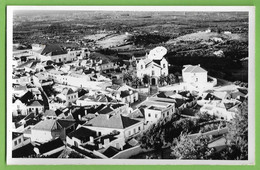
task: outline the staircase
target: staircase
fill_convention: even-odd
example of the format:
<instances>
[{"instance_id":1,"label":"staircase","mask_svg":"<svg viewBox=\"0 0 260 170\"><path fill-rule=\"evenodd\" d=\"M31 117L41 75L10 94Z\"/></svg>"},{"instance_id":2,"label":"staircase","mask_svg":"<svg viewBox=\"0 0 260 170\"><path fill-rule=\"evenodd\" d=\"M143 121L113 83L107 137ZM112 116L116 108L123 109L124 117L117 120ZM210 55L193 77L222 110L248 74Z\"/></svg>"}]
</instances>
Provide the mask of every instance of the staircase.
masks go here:
<instances>
[{"instance_id":1,"label":"staircase","mask_svg":"<svg viewBox=\"0 0 260 170\"><path fill-rule=\"evenodd\" d=\"M158 86L156 85L150 85L149 88L149 95L153 95L158 92Z\"/></svg>"}]
</instances>

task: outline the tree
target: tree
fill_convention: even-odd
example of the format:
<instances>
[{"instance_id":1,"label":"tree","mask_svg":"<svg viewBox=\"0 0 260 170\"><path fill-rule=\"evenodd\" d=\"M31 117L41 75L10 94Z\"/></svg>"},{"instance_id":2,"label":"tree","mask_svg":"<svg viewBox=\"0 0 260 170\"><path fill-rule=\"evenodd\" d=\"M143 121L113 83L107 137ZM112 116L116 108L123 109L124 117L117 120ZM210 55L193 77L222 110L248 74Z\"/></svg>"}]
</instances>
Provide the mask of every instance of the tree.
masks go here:
<instances>
[{"instance_id":1,"label":"tree","mask_svg":"<svg viewBox=\"0 0 260 170\"><path fill-rule=\"evenodd\" d=\"M167 83L170 84L174 84L176 82L175 75L173 74L169 74L167 77Z\"/></svg>"},{"instance_id":2,"label":"tree","mask_svg":"<svg viewBox=\"0 0 260 170\"><path fill-rule=\"evenodd\" d=\"M211 139L210 138L210 137L203 135L201 135L193 139L189 137L185 134L183 134L178 138L180 139L175 139L174 144L172 147L172 156L177 159L209 159L214 152L214 149L210 148L208 148L208 144Z\"/></svg>"},{"instance_id":3,"label":"tree","mask_svg":"<svg viewBox=\"0 0 260 170\"><path fill-rule=\"evenodd\" d=\"M180 159L211 159L234 160L248 160L248 104L245 100L239 107L239 111L236 115L234 119L228 125L229 130L228 134L224 136L227 142L226 143L227 147L223 150L219 152L217 152L213 149L208 148L208 144L213 140L209 137L201 135L193 139L190 138L186 135L181 135L178 140L176 139L174 140L172 148L173 151L172 154L175 158Z\"/></svg>"},{"instance_id":4,"label":"tree","mask_svg":"<svg viewBox=\"0 0 260 170\"><path fill-rule=\"evenodd\" d=\"M248 102L246 99L239 107L239 111L235 116L231 123L229 125L228 123L229 132L227 136L226 137L229 142L228 141L228 146L226 150L222 153L224 159L231 160L247 160L248 158Z\"/></svg>"},{"instance_id":5,"label":"tree","mask_svg":"<svg viewBox=\"0 0 260 170\"><path fill-rule=\"evenodd\" d=\"M182 75L178 72L177 72L173 75L175 75L175 79L176 83L179 83L180 81L179 76L180 76Z\"/></svg>"},{"instance_id":6,"label":"tree","mask_svg":"<svg viewBox=\"0 0 260 170\"><path fill-rule=\"evenodd\" d=\"M126 82L131 82L132 80L132 75L128 72L127 72L123 74L123 81Z\"/></svg>"},{"instance_id":7,"label":"tree","mask_svg":"<svg viewBox=\"0 0 260 170\"><path fill-rule=\"evenodd\" d=\"M132 85L135 86L136 86L136 88L140 85L141 81L137 76L133 76L132 79Z\"/></svg>"},{"instance_id":8,"label":"tree","mask_svg":"<svg viewBox=\"0 0 260 170\"><path fill-rule=\"evenodd\" d=\"M197 125L196 121L195 121L191 119L181 119L180 115L174 114L170 117L167 117L158 121L157 123L150 126L143 134L139 141L141 143L141 147L146 148L159 149L163 148L161 147L168 144L168 143L172 143L174 139L175 138L179 137L180 134L184 132L188 132L195 128Z\"/></svg>"},{"instance_id":9,"label":"tree","mask_svg":"<svg viewBox=\"0 0 260 170\"><path fill-rule=\"evenodd\" d=\"M165 81L166 83L167 77L165 75L161 75L159 78L159 84L164 85Z\"/></svg>"},{"instance_id":10,"label":"tree","mask_svg":"<svg viewBox=\"0 0 260 170\"><path fill-rule=\"evenodd\" d=\"M143 83L145 84L149 84L150 82L150 76L146 74L144 74L143 79Z\"/></svg>"}]
</instances>

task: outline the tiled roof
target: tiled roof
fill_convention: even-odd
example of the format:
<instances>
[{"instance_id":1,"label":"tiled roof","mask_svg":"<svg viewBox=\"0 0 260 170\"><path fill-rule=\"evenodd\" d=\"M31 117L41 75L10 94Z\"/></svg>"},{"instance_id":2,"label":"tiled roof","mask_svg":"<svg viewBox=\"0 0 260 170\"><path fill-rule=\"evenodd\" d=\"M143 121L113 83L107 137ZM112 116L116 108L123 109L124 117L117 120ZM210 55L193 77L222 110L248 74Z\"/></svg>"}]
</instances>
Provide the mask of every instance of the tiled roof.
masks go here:
<instances>
[{"instance_id":1,"label":"tiled roof","mask_svg":"<svg viewBox=\"0 0 260 170\"><path fill-rule=\"evenodd\" d=\"M45 47L38 51L36 51L42 55L48 55L52 56L57 55L66 54L68 53L59 46L60 45L54 44L49 44L45 45Z\"/></svg>"},{"instance_id":2,"label":"tiled roof","mask_svg":"<svg viewBox=\"0 0 260 170\"><path fill-rule=\"evenodd\" d=\"M103 110L98 111L98 114L107 114L113 112L113 109L110 108L110 106L108 106L102 109Z\"/></svg>"},{"instance_id":3,"label":"tiled roof","mask_svg":"<svg viewBox=\"0 0 260 170\"><path fill-rule=\"evenodd\" d=\"M59 130L63 127L59 124L58 124L56 120L51 119L47 119L45 120L44 120L36 124L32 129L39 130L51 131L55 130Z\"/></svg>"},{"instance_id":4,"label":"tiled roof","mask_svg":"<svg viewBox=\"0 0 260 170\"><path fill-rule=\"evenodd\" d=\"M120 150L112 146L108 147L103 153L103 155L104 155L110 158L111 157L115 155L119 152L120 152Z\"/></svg>"},{"instance_id":5,"label":"tiled roof","mask_svg":"<svg viewBox=\"0 0 260 170\"><path fill-rule=\"evenodd\" d=\"M60 124L58 125L61 125L61 127L66 128L68 128L74 125L75 124L77 123L73 120L59 119L56 121Z\"/></svg>"},{"instance_id":6,"label":"tiled roof","mask_svg":"<svg viewBox=\"0 0 260 170\"><path fill-rule=\"evenodd\" d=\"M35 117L35 114L33 113L29 113L24 119L24 120L28 120Z\"/></svg>"},{"instance_id":7,"label":"tiled roof","mask_svg":"<svg viewBox=\"0 0 260 170\"><path fill-rule=\"evenodd\" d=\"M234 104L232 103L224 103L224 105L226 109L227 110L228 110L234 106Z\"/></svg>"},{"instance_id":8,"label":"tiled roof","mask_svg":"<svg viewBox=\"0 0 260 170\"><path fill-rule=\"evenodd\" d=\"M125 90L127 91L121 91L120 97L123 98L130 95L129 92L130 91Z\"/></svg>"},{"instance_id":9,"label":"tiled roof","mask_svg":"<svg viewBox=\"0 0 260 170\"><path fill-rule=\"evenodd\" d=\"M71 88L65 88L62 92L62 94L67 95L69 95L75 93Z\"/></svg>"},{"instance_id":10,"label":"tiled roof","mask_svg":"<svg viewBox=\"0 0 260 170\"><path fill-rule=\"evenodd\" d=\"M160 68L162 67L155 62L151 62L146 65L147 68L151 66L155 66Z\"/></svg>"},{"instance_id":11,"label":"tiled roof","mask_svg":"<svg viewBox=\"0 0 260 170\"><path fill-rule=\"evenodd\" d=\"M40 101L37 100L33 101L26 106L35 106L36 107L43 106L43 103Z\"/></svg>"},{"instance_id":12,"label":"tiled roof","mask_svg":"<svg viewBox=\"0 0 260 170\"><path fill-rule=\"evenodd\" d=\"M80 118L78 117L80 114L81 117L85 116L85 109L83 108L74 108L72 111L72 115L74 119L78 120Z\"/></svg>"},{"instance_id":13,"label":"tiled roof","mask_svg":"<svg viewBox=\"0 0 260 170\"><path fill-rule=\"evenodd\" d=\"M16 67L18 68L22 68L31 64L35 61L33 60L29 60L24 63Z\"/></svg>"},{"instance_id":14,"label":"tiled roof","mask_svg":"<svg viewBox=\"0 0 260 170\"><path fill-rule=\"evenodd\" d=\"M19 90L23 91L22 90L24 91L27 90L27 87L25 87L27 86L17 85L13 88L18 91Z\"/></svg>"},{"instance_id":15,"label":"tiled roof","mask_svg":"<svg viewBox=\"0 0 260 170\"><path fill-rule=\"evenodd\" d=\"M57 116L56 112L53 110L46 110L43 115L44 116Z\"/></svg>"},{"instance_id":16,"label":"tiled roof","mask_svg":"<svg viewBox=\"0 0 260 170\"><path fill-rule=\"evenodd\" d=\"M93 138L97 137L97 132L89 129L85 127L81 127L76 130L68 134L68 137L72 138L73 137L74 137L83 141L84 142L90 141L89 140L92 135Z\"/></svg>"},{"instance_id":17,"label":"tiled roof","mask_svg":"<svg viewBox=\"0 0 260 170\"><path fill-rule=\"evenodd\" d=\"M184 68L183 72L197 73L208 72L199 66L194 66L190 65L188 66L185 68Z\"/></svg>"},{"instance_id":18,"label":"tiled roof","mask_svg":"<svg viewBox=\"0 0 260 170\"><path fill-rule=\"evenodd\" d=\"M12 157L15 158L28 158L29 156L36 155L36 153L34 151L34 146L30 143L17 149L12 151Z\"/></svg>"},{"instance_id":19,"label":"tiled roof","mask_svg":"<svg viewBox=\"0 0 260 170\"><path fill-rule=\"evenodd\" d=\"M104 104L102 104L96 107L94 107L94 106L88 109L87 108L87 113L95 113L101 110L105 107L107 106Z\"/></svg>"},{"instance_id":20,"label":"tiled roof","mask_svg":"<svg viewBox=\"0 0 260 170\"><path fill-rule=\"evenodd\" d=\"M14 139L22 135L22 133L14 132L12 132L12 139Z\"/></svg>"},{"instance_id":21,"label":"tiled roof","mask_svg":"<svg viewBox=\"0 0 260 170\"><path fill-rule=\"evenodd\" d=\"M20 99L21 102L27 104L28 104L28 100L32 100L34 97L31 91L29 91L25 93Z\"/></svg>"},{"instance_id":22,"label":"tiled roof","mask_svg":"<svg viewBox=\"0 0 260 170\"><path fill-rule=\"evenodd\" d=\"M210 94L212 93L208 93L205 97L204 100L222 100L220 98L216 97L217 96Z\"/></svg>"},{"instance_id":23,"label":"tiled roof","mask_svg":"<svg viewBox=\"0 0 260 170\"><path fill-rule=\"evenodd\" d=\"M114 85L110 86L106 87L114 90L117 90L121 87L118 85L113 84Z\"/></svg>"},{"instance_id":24,"label":"tiled roof","mask_svg":"<svg viewBox=\"0 0 260 170\"><path fill-rule=\"evenodd\" d=\"M63 141L59 138L56 139L51 141L43 144L38 147L40 154L43 154L51 151L61 147L65 145L64 144Z\"/></svg>"},{"instance_id":25,"label":"tiled roof","mask_svg":"<svg viewBox=\"0 0 260 170\"><path fill-rule=\"evenodd\" d=\"M175 107L176 105L176 109L177 108L184 104L185 102L185 100L176 98L175 100L176 102Z\"/></svg>"},{"instance_id":26,"label":"tiled roof","mask_svg":"<svg viewBox=\"0 0 260 170\"><path fill-rule=\"evenodd\" d=\"M96 127L112 128L119 129L124 129L140 122L140 121L134 119L128 118L130 117L125 117L121 115L113 115L115 116L103 115L103 114L94 118L87 123L88 124L93 126Z\"/></svg>"},{"instance_id":27,"label":"tiled roof","mask_svg":"<svg viewBox=\"0 0 260 170\"><path fill-rule=\"evenodd\" d=\"M110 106L114 109L120 108L121 107L125 105L126 104L113 104Z\"/></svg>"},{"instance_id":28,"label":"tiled roof","mask_svg":"<svg viewBox=\"0 0 260 170\"><path fill-rule=\"evenodd\" d=\"M51 65L46 66L44 67L46 71L47 70L55 69L55 67Z\"/></svg>"}]
</instances>

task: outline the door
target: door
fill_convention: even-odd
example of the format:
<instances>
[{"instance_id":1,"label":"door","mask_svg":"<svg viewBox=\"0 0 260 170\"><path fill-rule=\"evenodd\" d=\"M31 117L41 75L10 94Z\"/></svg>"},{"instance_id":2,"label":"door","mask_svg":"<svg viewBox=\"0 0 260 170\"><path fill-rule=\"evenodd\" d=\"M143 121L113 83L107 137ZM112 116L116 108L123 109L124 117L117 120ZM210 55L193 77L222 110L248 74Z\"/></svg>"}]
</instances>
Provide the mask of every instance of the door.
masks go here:
<instances>
[{"instance_id":1,"label":"door","mask_svg":"<svg viewBox=\"0 0 260 170\"><path fill-rule=\"evenodd\" d=\"M156 85L156 79L154 78L153 77L151 83L152 81L152 85Z\"/></svg>"}]
</instances>

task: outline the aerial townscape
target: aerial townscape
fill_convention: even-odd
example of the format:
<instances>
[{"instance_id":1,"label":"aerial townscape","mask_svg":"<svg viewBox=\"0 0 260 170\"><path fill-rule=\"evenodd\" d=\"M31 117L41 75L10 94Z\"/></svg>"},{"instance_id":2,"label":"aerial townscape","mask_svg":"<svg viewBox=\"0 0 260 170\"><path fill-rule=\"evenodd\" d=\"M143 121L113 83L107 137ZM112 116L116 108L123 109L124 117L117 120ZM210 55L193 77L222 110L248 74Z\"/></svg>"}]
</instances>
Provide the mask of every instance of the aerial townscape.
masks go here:
<instances>
[{"instance_id":1,"label":"aerial townscape","mask_svg":"<svg viewBox=\"0 0 260 170\"><path fill-rule=\"evenodd\" d=\"M35 14L18 11L14 16L13 52L12 57L12 64L12 83L12 104L10 108L12 116L12 158L48 158L109 159L155 159L248 160L248 44L247 40L248 26L248 15L242 12L209 14L205 13L166 12L162 13L100 12L86 12L68 11L44 12Z\"/></svg>"}]
</instances>

